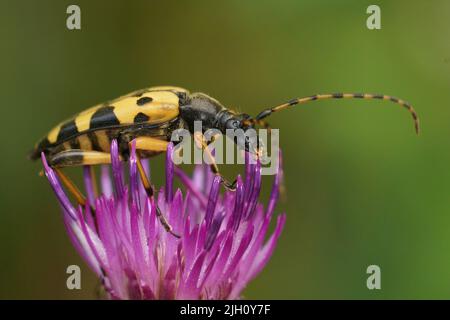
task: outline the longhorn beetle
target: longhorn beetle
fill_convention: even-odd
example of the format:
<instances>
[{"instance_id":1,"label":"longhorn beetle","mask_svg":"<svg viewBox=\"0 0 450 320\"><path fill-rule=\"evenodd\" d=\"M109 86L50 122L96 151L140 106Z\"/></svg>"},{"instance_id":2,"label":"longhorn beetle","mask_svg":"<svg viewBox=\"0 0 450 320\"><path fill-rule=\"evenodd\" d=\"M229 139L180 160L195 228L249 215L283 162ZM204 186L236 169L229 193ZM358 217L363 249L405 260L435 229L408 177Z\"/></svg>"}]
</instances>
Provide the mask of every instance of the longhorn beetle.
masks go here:
<instances>
[{"instance_id":1,"label":"longhorn beetle","mask_svg":"<svg viewBox=\"0 0 450 320\"><path fill-rule=\"evenodd\" d=\"M269 128L264 119L273 113L314 100L352 98L389 100L407 109L413 117L416 132L419 133L419 121L416 113L411 105L405 101L391 96L375 94L349 93L319 94L292 100L261 112L254 118L247 114L235 112L225 107L213 98L203 93L190 93L184 88L167 86L163 87L153 87L133 92L112 101L92 107L53 128L34 148L29 157L34 160L44 154L50 166L54 168L61 180L73 195L79 204L84 205L86 201L84 196L65 174L61 171L61 167L84 165L106 164L111 162L110 153L110 144L113 139L117 140L121 157L126 160L129 156L131 141L135 140L137 153L137 166L142 182L149 197L153 196L153 188L138 158L149 157L166 151L173 131L182 128L189 130L198 144L206 151L207 143L199 132L194 132L194 121L202 121L202 130L216 128L225 134L227 129L245 131L258 125ZM232 190L236 184L227 181L220 173L216 163L212 160L211 169L215 174L220 176L225 187ZM157 207L157 213L161 223L167 231L175 235ZM247 143L244 147L249 151ZM258 146L255 153L259 154Z\"/></svg>"}]
</instances>

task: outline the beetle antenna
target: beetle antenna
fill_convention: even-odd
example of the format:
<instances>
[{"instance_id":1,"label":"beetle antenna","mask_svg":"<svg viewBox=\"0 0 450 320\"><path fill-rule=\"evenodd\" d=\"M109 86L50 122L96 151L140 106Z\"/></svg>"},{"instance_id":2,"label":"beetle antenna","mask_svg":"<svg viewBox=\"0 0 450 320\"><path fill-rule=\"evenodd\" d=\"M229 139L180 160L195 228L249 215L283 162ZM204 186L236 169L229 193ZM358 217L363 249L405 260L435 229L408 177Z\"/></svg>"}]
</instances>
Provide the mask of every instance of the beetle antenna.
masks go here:
<instances>
[{"instance_id":1,"label":"beetle antenna","mask_svg":"<svg viewBox=\"0 0 450 320\"><path fill-rule=\"evenodd\" d=\"M289 101L283 104L265 110L259 113L255 118L256 121L259 121L269 116L273 113L286 109L295 105L302 104L312 101L316 100L333 99L342 99L340 98L349 99L374 99L387 100L395 103L407 109L410 113L414 121L415 130L418 135L420 130L419 125L419 119L416 112L411 105L407 102L401 99L392 96L380 94L354 93L335 93L333 94L319 94L301 98L296 98Z\"/></svg>"}]
</instances>

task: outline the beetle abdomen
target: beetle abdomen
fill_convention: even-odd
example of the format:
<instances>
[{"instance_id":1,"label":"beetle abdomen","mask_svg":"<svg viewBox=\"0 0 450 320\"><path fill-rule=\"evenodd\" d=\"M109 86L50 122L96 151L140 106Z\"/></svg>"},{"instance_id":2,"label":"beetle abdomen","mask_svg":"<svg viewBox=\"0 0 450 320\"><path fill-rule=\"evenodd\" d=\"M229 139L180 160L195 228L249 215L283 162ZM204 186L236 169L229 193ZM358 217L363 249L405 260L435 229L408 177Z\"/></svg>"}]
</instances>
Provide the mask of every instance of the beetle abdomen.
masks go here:
<instances>
[{"instance_id":1,"label":"beetle abdomen","mask_svg":"<svg viewBox=\"0 0 450 320\"><path fill-rule=\"evenodd\" d=\"M46 154L54 154L68 150L77 149L87 151L93 151L110 152L110 144L113 139L117 139L120 129L115 129L95 130L75 136L63 142L54 144L50 144L47 138L44 138L32 152L29 157L34 160L40 157L40 153L43 152Z\"/></svg>"}]
</instances>

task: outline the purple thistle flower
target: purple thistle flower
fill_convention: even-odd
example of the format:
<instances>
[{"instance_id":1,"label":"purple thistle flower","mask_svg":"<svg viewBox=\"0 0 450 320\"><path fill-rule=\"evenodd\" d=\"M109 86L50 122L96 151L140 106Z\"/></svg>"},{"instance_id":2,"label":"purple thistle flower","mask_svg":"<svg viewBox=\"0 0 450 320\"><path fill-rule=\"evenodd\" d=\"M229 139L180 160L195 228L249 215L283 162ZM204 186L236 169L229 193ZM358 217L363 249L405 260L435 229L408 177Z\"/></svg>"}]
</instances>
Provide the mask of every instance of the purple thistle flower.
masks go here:
<instances>
[{"instance_id":1,"label":"purple thistle flower","mask_svg":"<svg viewBox=\"0 0 450 320\"><path fill-rule=\"evenodd\" d=\"M42 158L46 175L62 207L64 224L75 248L101 280L109 298L114 299L238 299L243 289L266 265L275 247L285 222L285 214L279 215L274 232L264 242L279 193L279 187L282 174L281 165L275 178L267 210L258 201L261 184L261 167L259 163L251 165L247 160L245 179L238 176L236 191L220 194L220 178L213 175L206 165L196 166L192 179L172 163L171 155L174 148L169 144L166 161L166 184L153 200L148 198L139 179L136 166L136 151L133 145L129 162L129 185L125 186L122 164L119 160L117 142L111 144L112 179L107 166L101 166L101 195L97 197L90 167L84 167L84 178L87 197L86 207L75 208L68 199L53 169L48 166L44 154ZM155 201L174 230L181 238L177 238L164 230L156 215ZM175 174L186 189L185 196L179 189L173 194L173 182ZM148 168L148 163L144 160L144 167ZM95 208L95 214L90 207Z\"/></svg>"}]
</instances>

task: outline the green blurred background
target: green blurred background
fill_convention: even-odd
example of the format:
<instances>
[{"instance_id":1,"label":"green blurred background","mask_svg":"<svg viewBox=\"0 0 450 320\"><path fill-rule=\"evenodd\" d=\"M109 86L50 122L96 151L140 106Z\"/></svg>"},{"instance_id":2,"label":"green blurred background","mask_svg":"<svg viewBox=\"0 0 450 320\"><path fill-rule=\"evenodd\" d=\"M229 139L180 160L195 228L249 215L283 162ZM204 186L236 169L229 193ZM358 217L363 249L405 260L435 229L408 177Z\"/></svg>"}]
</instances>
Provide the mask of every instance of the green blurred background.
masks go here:
<instances>
[{"instance_id":1,"label":"green blurred background","mask_svg":"<svg viewBox=\"0 0 450 320\"><path fill-rule=\"evenodd\" d=\"M407 99L414 105L422 121L422 134L416 138L410 117L406 111L388 102L372 101L322 101L278 114L270 119L273 127L279 128L285 166L287 198L277 209L288 213L286 227L273 257L265 270L245 291L245 298L305 299L316 298L396 299L401 298L450 298L450 89L450 1L338 1L233 1L46 1L0 0L0 7L0 78L2 155L0 159L1 180L0 207L0 298L95 298L96 278L72 248L64 229L56 200L46 180L37 176L41 164L28 162L26 155L35 142L59 121L87 107L142 87L170 84L208 93L227 105L252 114L293 97L335 91L364 91L391 94ZM82 265L82 291L66 290L66 267L71 264ZM66 30L66 9L69 4L80 5L82 16L82 31ZM372 264L380 265L382 274L382 289L370 291L366 286L366 267ZM381 6L382 30L368 30L366 9L371 3ZM163 170L162 158L151 162L155 170ZM162 172L155 176L157 186L163 182ZM224 171L231 176L235 171L227 167Z\"/></svg>"}]
</instances>

